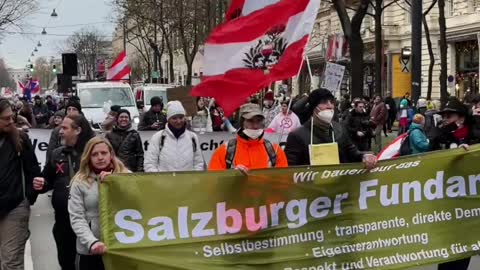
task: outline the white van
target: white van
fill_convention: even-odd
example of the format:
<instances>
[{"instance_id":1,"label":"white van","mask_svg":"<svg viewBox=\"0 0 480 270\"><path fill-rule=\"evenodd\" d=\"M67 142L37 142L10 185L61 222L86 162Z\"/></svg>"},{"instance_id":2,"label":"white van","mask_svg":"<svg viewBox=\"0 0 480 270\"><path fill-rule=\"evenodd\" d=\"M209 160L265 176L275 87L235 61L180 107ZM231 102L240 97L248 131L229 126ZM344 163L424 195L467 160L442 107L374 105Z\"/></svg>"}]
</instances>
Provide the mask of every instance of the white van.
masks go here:
<instances>
[{"instance_id":1,"label":"white van","mask_svg":"<svg viewBox=\"0 0 480 270\"><path fill-rule=\"evenodd\" d=\"M151 106L150 102L151 98L157 96L163 99L163 103L165 106L168 102L167 93L167 89L173 88L177 86L173 85L161 84L144 84L146 85L142 85L135 87L135 94L136 100L141 102L144 107L144 112L145 112L149 110Z\"/></svg>"},{"instance_id":2,"label":"white van","mask_svg":"<svg viewBox=\"0 0 480 270\"><path fill-rule=\"evenodd\" d=\"M140 119L139 114L131 87L128 83L118 82L91 82L87 83L77 83L77 92L82 108L82 110L85 116L95 130L101 129L100 125L105 119L112 105L122 106L120 107L129 111L132 119L132 125L136 130Z\"/></svg>"}]
</instances>

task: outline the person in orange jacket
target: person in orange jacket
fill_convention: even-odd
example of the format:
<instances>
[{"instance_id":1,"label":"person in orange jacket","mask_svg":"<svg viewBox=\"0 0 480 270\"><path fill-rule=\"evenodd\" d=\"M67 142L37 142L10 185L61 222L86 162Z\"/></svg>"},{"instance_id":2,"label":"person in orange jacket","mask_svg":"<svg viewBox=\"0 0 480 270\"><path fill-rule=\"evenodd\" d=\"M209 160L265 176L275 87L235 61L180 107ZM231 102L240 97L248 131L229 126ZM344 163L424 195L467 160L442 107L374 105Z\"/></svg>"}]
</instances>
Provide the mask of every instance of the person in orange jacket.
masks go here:
<instances>
[{"instance_id":1,"label":"person in orange jacket","mask_svg":"<svg viewBox=\"0 0 480 270\"><path fill-rule=\"evenodd\" d=\"M253 169L280 168L289 167L285 153L281 147L263 138L265 125L265 118L258 104L247 103L240 108L241 124L241 128L238 132L236 138L231 140L217 149L212 156L209 167L209 171L215 171L231 169L236 169L245 173Z\"/></svg>"}]
</instances>

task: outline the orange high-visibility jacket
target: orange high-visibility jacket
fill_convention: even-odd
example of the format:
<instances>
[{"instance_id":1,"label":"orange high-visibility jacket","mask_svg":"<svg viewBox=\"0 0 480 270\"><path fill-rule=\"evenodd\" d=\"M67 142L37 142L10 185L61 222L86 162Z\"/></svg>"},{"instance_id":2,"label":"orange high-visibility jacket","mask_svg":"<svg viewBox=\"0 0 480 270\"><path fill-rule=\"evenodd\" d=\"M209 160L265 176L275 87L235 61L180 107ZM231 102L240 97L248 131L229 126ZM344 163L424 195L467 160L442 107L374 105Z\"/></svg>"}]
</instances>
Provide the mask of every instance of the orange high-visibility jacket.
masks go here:
<instances>
[{"instance_id":1,"label":"orange high-visibility jacket","mask_svg":"<svg viewBox=\"0 0 480 270\"><path fill-rule=\"evenodd\" d=\"M247 140L237 135L237 145L234 160L232 165L232 169L239 165L243 165L249 169L264 169L269 168L269 162L270 162L268 154L264 144L264 139L256 140ZM223 143L214 153L211 159L209 167L209 171L227 170L226 160L227 150L227 145ZM276 168L283 168L288 167L287 159L284 151L279 145L275 144L273 146L277 153Z\"/></svg>"}]
</instances>

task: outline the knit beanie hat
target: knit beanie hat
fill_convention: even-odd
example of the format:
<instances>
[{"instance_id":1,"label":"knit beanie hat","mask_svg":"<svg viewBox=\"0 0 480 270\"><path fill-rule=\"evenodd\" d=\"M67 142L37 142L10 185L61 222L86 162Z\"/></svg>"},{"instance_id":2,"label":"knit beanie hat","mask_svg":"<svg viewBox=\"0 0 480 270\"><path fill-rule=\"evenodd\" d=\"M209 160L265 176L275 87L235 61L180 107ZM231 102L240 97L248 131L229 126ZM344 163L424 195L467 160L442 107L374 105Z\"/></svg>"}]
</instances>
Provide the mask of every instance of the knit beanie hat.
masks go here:
<instances>
[{"instance_id":1,"label":"knit beanie hat","mask_svg":"<svg viewBox=\"0 0 480 270\"><path fill-rule=\"evenodd\" d=\"M152 107L158 105L162 105L163 108L163 102L161 98L157 96L155 96L151 98L150 103L150 104Z\"/></svg>"},{"instance_id":2,"label":"knit beanie hat","mask_svg":"<svg viewBox=\"0 0 480 270\"><path fill-rule=\"evenodd\" d=\"M186 115L186 112L181 102L179 101L171 101L167 103L167 120L176 115Z\"/></svg>"},{"instance_id":3,"label":"knit beanie hat","mask_svg":"<svg viewBox=\"0 0 480 270\"><path fill-rule=\"evenodd\" d=\"M81 111L81 104L78 102L74 100L69 100L69 101L66 106L65 108L67 111L68 107L72 107L76 108L80 113Z\"/></svg>"},{"instance_id":4,"label":"knit beanie hat","mask_svg":"<svg viewBox=\"0 0 480 270\"><path fill-rule=\"evenodd\" d=\"M125 113L126 114L128 115L129 119L131 119L131 116L129 111L125 109L120 109L117 111L117 115L120 116L120 115Z\"/></svg>"},{"instance_id":5,"label":"knit beanie hat","mask_svg":"<svg viewBox=\"0 0 480 270\"><path fill-rule=\"evenodd\" d=\"M405 108L406 109L408 105L408 101L406 99L402 99L404 100L401 100L400 104L400 108Z\"/></svg>"},{"instance_id":6,"label":"knit beanie hat","mask_svg":"<svg viewBox=\"0 0 480 270\"><path fill-rule=\"evenodd\" d=\"M426 108L427 106L427 100L423 98L420 98L417 102L417 107L420 108Z\"/></svg>"}]
</instances>

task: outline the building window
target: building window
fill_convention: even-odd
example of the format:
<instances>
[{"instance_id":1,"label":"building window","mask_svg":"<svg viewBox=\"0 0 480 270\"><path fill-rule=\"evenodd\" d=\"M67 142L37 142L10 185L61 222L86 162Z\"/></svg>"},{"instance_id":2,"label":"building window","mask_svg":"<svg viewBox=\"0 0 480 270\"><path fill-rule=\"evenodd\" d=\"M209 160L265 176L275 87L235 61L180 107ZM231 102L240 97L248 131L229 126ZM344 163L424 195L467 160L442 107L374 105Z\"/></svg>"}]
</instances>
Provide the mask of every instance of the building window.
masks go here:
<instances>
[{"instance_id":1,"label":"building window","mask_svg":"<svg viewBox=\"0 0 480 270\"><path fill-rule=\"evenodd\" d=\"M454 0L446 0L445 3L445 15L448 16L453 16L454 10Z\"/></svg>"}]
</instances>

